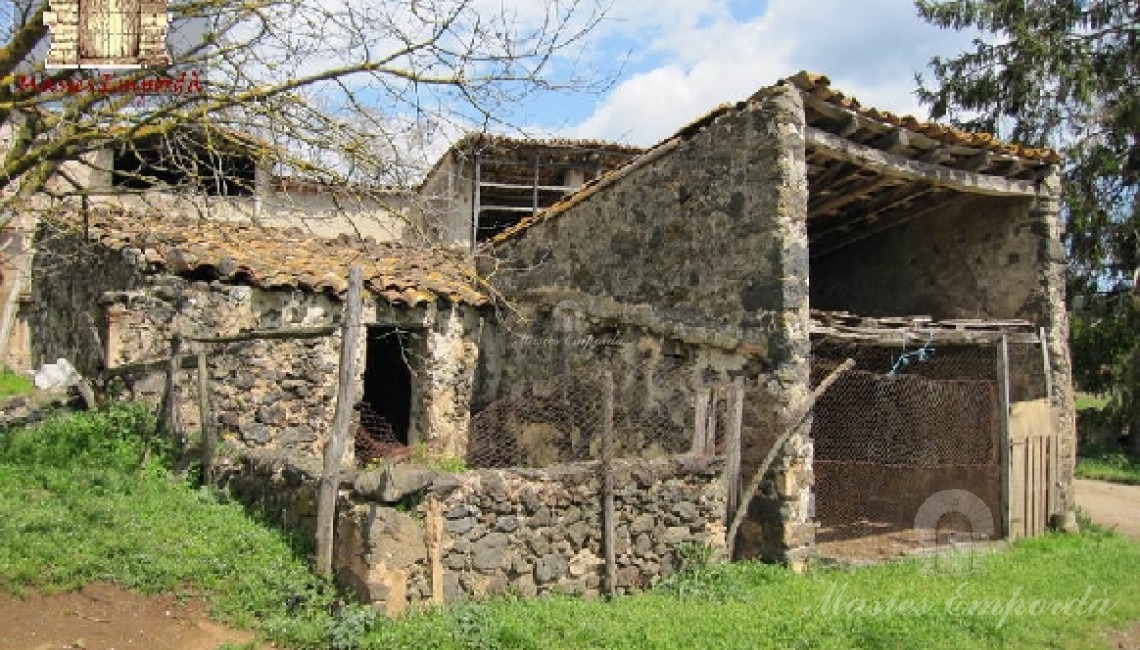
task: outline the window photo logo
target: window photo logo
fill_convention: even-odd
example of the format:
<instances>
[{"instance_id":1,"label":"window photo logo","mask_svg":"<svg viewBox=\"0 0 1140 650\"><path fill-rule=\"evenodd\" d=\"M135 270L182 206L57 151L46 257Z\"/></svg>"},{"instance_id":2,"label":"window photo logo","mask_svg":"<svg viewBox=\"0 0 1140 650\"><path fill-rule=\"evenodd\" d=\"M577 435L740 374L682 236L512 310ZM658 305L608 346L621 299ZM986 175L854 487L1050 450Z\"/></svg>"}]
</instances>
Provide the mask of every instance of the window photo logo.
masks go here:
<instances>
[{"instance_id":1,"label":"window photo logo","mask_svg":"<svg viewBox=\"0 0 1140 650\"><path fill-rule=\"evenodd\" d=\"M167 0L50 0L50 11L44 13L44 20L51 34L51 46L45 67L49 69L127 69L166 66L170 60L166 42L167 21Z\"/></svg>"}]
</instances>

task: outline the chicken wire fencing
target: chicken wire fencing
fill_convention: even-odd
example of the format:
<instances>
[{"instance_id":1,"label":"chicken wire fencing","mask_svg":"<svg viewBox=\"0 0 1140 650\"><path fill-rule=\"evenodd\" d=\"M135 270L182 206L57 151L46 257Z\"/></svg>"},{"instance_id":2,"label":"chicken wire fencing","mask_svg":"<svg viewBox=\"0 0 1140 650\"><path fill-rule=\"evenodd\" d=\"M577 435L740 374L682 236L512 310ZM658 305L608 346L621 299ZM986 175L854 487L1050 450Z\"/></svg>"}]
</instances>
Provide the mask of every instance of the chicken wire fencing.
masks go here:
<instances>
[{"instance_id":1,"label":"chicken wire fencing","mask_svg":"<svg viewBox=\"0 0 1140 650\"><path fill-rule=\"evenodd\" d=\"M812 386L816 386L847 357L856 360L855 367L840 377L816 402L811 429L814 444L815 508L820 555L890 555L927 540L914 539L918 512L929 499L946 490L965 490L979 515L973 519L935 522L938 526L958 526L958 538L991 538L1000 533L1002 474L1002 432L998 343L953 345L932 340L920 349L823 340L812 342ZM1044 397L1047 389L1039 344L1008 344L1010 401L1022 401Z\"/></svg>"},{"instance_id":2,"label":"chicken wire fencing","mask_svg":"<svg viewBox=\"0 0 1140 650\"><path fill-rule=\"evenodd\" d=\"M713 454L723 452L728 434L729 404L726 396L732 385L695 380L691 368L664 369L647 366L598 366L531 382L518 391L496 400L471 418L466 464L471 468L540 467L569 462L601 460L606 390L612 390L612 457L658 458L695 451ZM606 369L612 374L612 389L605 376Z\"/></svg>"}]
</instances>

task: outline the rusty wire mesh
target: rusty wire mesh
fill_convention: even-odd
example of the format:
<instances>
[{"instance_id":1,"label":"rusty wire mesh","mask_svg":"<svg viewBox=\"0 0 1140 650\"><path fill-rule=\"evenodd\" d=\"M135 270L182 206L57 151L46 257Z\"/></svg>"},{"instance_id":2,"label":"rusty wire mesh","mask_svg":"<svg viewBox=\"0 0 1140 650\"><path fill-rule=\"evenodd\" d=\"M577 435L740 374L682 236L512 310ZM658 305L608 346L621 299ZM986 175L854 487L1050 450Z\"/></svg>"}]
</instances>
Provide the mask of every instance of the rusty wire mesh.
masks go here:
<instances>
[{"instance_id":1,"label":"rusty wire mesh","mask_svg":"<svg viewBox=\"0 0 1140 650\"><path fill-rule=\"evenodd\" d=\"M982 499L995 518L999 516L1001 480L999 400L996 344L942 345L932 340L926 354L912 354L901 363L900 356L916 351L876 345L822 340L813 343L812 384L816 385L846 357L856 359L856 368L842 376L817 402L813 415L816 520L821 524L817 539L822 548L831 543L912 529L919 508L932 494L949 489L967 490ZM1039 345L1010 346L1011 393L1023 400L1044 392Z\"/></svg>"},{"instance_id":2,"label":"rusty wire mesh","mask_svg":"<svg viewBox=\"0 0 1140 650\"><path fill-rule=\"evenodd\" d=\"M409 457L413 449L399 440L392 425L367 402L360 402L355 408L356 415L354 425L354 449L358 465L365 466L380 460L396 461Z\"/></svg>"},{"instance_id":3,"label":"rusty wire mesh","mask_svg":"<svg viewBox=\"0 0 1140 650\"><path fill-rule=\"evenodd\" d=\"M694 377L691 369L638 366L607 365L592 367L528 383L520 389L495 401L472 418L469 431L467 465L474 468L513 467L543 467L559 463L598 460L601 454L603 371L609 370L613 377L613 454L615 458L634 457L653 458L688 452L693 450L696 400L706 393L715 396L718 386ZM723 446L726 433L725 399L712 400L706 416L710 452Z\"/></svg>"}]
</instances>

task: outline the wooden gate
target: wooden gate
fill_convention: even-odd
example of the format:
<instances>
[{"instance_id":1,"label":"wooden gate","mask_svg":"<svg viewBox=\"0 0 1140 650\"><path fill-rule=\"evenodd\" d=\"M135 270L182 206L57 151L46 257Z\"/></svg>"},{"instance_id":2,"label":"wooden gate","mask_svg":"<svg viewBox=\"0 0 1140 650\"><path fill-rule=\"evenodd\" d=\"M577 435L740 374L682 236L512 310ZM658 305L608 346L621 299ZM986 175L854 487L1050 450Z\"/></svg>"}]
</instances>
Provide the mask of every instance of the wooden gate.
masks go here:
<instances>
[{"instance_id":1,"label":"wooden gate","mask_svg":"<svg viewBox=\"0 0 1140 650\"><path fill-rule=\"evenodd\" d=\"M999 351L997 363L1003 434L1003 536L1011 540L1038 535L1045 531L1053 514L1057 513L1059 504L1060 447L1058 420L1051 404L1050 364L1048 359L1046 331L1042 328L1040 338L1045 386L1045 398L1010 403L1009 356L1007 340L1003 337Z\"/></svg>"},{"instance_id":2,"label":"wooden gate","mask_svg":"<svg viewBox=\"0 0 1140 650\"><path fill-rule=\"evenodd\" d=\"M1051 515L1056 513L1058 468L1060 457L1054 416L1048 399L1013 403L1010 408L1008 458L1006 470L1009 474L1009 499L1007 509L1007 536L1011 539L1039 535L1045 531Z\"/></svg>"},{"instance_id":3,"label":"wooden gate","mask_svg":"<svg viewBox=\"0 0 1140 650\"><path fill-rule=\"evenodd\" d=\"M79 58L82 63L95 63L99 62L127 64L136 62L139 56L141 11L139 0L80 0Z\"/></svg>"}]
</instances>

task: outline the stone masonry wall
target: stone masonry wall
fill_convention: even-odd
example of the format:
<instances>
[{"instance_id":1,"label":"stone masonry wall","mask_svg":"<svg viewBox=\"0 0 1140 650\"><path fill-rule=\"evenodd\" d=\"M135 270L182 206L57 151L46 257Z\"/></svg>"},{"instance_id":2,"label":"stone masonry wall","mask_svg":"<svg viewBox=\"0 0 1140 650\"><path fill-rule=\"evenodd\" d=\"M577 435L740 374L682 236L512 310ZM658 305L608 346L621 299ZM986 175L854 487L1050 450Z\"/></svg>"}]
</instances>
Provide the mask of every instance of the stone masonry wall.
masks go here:
<instances>
[{"instance_id":1,"label":"stone masonry wall","mask_svg":"<svg viewBox=\"0 0 1140 650\"><path fill-rule=\"evenodd\" d=\"M743 433L742 471L745 483L808 393L808 265L806 225L807 194L803 107L798 93L787 87L773 87L666 142L565 210L486 250L499 262L483 269L504 297L518 304L536 290L570 290L608 300L630 310L644 306L658 320L681 329L703 329L734 343L719 355L743 357L740 361L715 360L721 380L740 372L757 387L753 394L762 416L752 418ZM805 433L788 442L736 543L742 555L797 563L807 555L814 529L809 517L811 443ZM479 404L514 388L514 379L573 364L570 355L510 351L499 373L481 372L481 379L498 382L495 390L477 390ZM632 354L655 337L636 336L621 352ZM655 345L668 349L672 337L657 335ZM550 360L537 367L532 360L545 354Z\"/></svg>"},{"instance_id":2,"label":"stone masonry wall","mask_svg":"<svg viewBox=\"0 0 1140 650\"><path fill-rule=\"evenodd\" d=\"M96 377L105 369L170 358L172 335L217 337L246 331L329 326L340 322L343 305L336 297L300 291L268 291L247 286L193 280L174 275L146 273L146 262L129 251L114 251L88 242L78 234L55 232L44 224L36 249L32 312L29 319L37 365L65 356L87 377ZM278 339L206 344L215 428L221 435L250 446L281 446L315 452L332 426L339 359L340 331L318 338ZM422 344L407 358L412 368L412 442L425 442L438 454L463 455L478 351L477 340L485 315L468 306L428 303L414 309L377 300L365 300L355 400L362 396L369 325L397 326L417 334ZM200 427L196 370L188 368L177 374L176 395L182 429L193 435ZM156 403L163 393L163 367L125 378L128 397ZM198 344L186 341L181 353L194 355Z\"/></svg>"},{"instance_id":3,"label":"stone masonry wall","mask_svg":"<svg viewBox=\"0 0 1140 650\"><path fill-rule=\"evenodd\" d=\"M1030 214L1028 199L963 195L937 211L830 254L811 260L811 299L813 308L851 312L868 316L929 315L937 319L960 318L1022 318L1038 321L1045 299L1037 276L1045 262L1039 242L1046 236L1040 217Z\"/></svg>"},{"instance_id":4,"label":"stone masonry wall","mask_svg":"<svg viewBox=\"0 0 1140 650\"><path fill-rule=\"evenodd\" d=\"M529 596L547 593L598 595L604 571L601 525L600 481L596 464L582 463L535 470L480 470L450 475L405 465L342 477L334 557L338 578L367 602L393 615L418 602L450 602L508 592ZM718 457L681 456L655 460L615 461L615 486L617 585L621 593L647 587L679 568L679 551L686 545L705 545L724 552L723 460ZM314 528L319 461L272 452L250 452L234 465L222 480L237 499L311 535Z\"/></svg>"}]
</instances>

